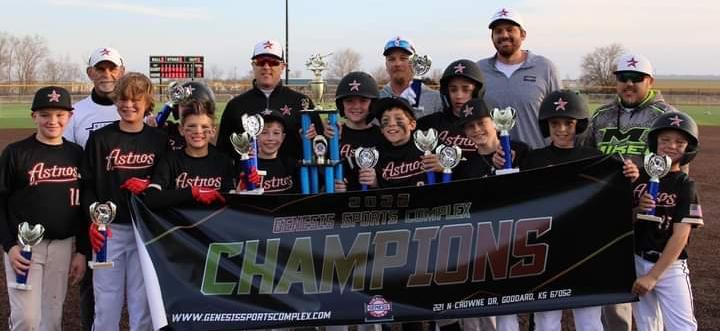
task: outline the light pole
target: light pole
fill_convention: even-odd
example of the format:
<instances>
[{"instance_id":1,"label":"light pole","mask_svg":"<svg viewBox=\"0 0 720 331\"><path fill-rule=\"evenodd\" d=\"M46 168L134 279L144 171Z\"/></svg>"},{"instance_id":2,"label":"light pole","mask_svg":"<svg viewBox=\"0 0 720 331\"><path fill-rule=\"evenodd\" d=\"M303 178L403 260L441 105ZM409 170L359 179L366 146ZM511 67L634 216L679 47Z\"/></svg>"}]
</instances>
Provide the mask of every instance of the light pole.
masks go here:
<instances>
[{"instance_id":1,"label":"light pole","mask_svg":"<svg viewBox=\"0 0 720 331\"><path fill-rule=\"evenodd\" d=\"M285 59L286 63L285 76L285 85L288 85L289 81L289 34L288 13L288 0L285 0L285 39L286 43L285 50Z\"/></svg>"}]
</instances>

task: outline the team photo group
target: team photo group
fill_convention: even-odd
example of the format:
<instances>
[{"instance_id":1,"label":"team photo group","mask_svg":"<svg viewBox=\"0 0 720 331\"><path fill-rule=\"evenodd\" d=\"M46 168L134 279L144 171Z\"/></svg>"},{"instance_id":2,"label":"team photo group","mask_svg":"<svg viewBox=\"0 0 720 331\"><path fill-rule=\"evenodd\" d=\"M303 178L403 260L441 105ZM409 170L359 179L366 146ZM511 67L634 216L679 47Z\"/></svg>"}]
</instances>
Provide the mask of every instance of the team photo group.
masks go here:
<instances>
[{"instance_id":1,"label":"team photo group","mask_svg":"<svg viewBox=\"0 0 720 331\"><path fill-rule=\"evenodd\" d=\"M618 57L615 70L616 94L611 102L590 110L586 96L563 87L551 60L522 48L528 31L519 13L506 7L492 13L487 25L496 53L481 59L458 59L446 65L436 90L415 77L420 57L412 41L400 35L378 44L390 82L382 86L367 72L353 71L340 79L334 96L336 110L315 110L317 101L283 84L286 56L280 42L262 39L247 53L254 77L251 89L232 98L220 115L212 89L200 80L172 83L167 90L171 101L154 114L159 89L145 73L127 72L125 60L117 48L97 47L88 60L86 73L93 86L90 96L76 101L63 86L47 86L36 90L30 111L37 132L4 148L0 160L0 236L5 251L4 262L10 306L9 330L61 330L63 318L81 319L84 330L120 330L123 307L127 307L130 330L173 329L173 325L156 325L151 316L131 202L137 198L151 211L190 206L219 209L233 199L251 195L304 194L363 191L434 185L477 178L511 176L519 172L590 159L613 158L632 196L635 279L628 291L638 298L636 302L573 308L570 322L578 330L697 330L686 250L692 229L704 226L695 182L689 176L690 163L700 150L698 126L691 116L665 102L660 91L653 89L655 71L649 59L635 52ZM518 314L453 319L358 324L358 330L513 330L521 329ZM529 325L536 330L562 330L563 310L533 311ZM80 317L62 313L69 285L80 284ZM347 324L323 327L335 331L348 330Z\"/></svg>"}]
</instances>

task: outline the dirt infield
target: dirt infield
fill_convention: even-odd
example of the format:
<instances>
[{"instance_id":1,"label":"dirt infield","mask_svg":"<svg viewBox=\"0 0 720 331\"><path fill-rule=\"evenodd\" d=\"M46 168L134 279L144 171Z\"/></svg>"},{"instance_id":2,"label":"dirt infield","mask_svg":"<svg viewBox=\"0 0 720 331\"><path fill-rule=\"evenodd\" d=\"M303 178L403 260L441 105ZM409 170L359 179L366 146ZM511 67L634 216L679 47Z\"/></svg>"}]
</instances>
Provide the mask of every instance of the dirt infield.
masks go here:
<instances>
[{"instance_id":1,"label":"dirt infield","mask_svg":"<svg viewBox=\"0 0 720 331\"><path fill-rule=\"evenodd\" d=\"M720 240L720 228L713 223L720 217L720 176L717 172L716 167L720 161L720 127L700 127L701 150L696 160L692 163L690 174L699 184L700 196L704 211L705 227L693 232L689 249L690 259L689 259L695 306L695 311L699 324L699 330L720 330L720 308L717 304L720 293L717 278L720 273L720 268L717 251ZM69 291L65 307L64 324L64 330L80 330L78 303L78 287L72 287ZM4 148L8 143L30 135L34 131L25 129L0 130L0 150ZM0 291L0 328L6 329L9 306L4 284ZM573 330L572 326L564 322L563 330ZM5 284L4 270L0 275L0 283Z\"/></svg>"}]
</instances>

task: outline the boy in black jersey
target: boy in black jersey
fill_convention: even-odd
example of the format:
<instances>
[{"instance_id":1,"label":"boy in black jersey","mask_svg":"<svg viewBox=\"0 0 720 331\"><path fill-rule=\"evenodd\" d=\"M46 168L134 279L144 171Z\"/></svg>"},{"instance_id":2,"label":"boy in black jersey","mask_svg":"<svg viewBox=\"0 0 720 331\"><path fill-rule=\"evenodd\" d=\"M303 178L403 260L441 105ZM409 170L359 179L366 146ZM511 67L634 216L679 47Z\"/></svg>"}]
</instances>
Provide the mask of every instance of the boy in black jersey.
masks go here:
<instances>
[{"instance_id":1,"label":"boy in black jersey","mask_svg":"<svg viewBox=\"0 0 720 331\"><path fill-rule=\"evenodd\" d=\"M225 202L220 192L228 192L234 188L234 171L232 161L229 156L219 152L210 142L214 137L216 132L215 117L215 101L213 93L205 84L197 82L187 82L178 87L186 91L178 105L180 116L179 132L184 139L182 150L175 151L160 159L154 170L149 189L145 191L144 202L152 209L160 209L194 201L205 205L217 202Z\"/></svg>"},{"instance_id":2,"label":"boy in black jersey","mask_svg":"<svg viewBox=\"0 0 720 331\"><path fill-rule=\"evenodd\" d=\"M413 109L404 98L390 97L379 99L373 108L373 116L378 119L384 139L379 146L379 161L374 169L361 169L359 173L359 183L377 188L408 186L423 186L426 180L425 171L430 170L441 173L442 169L436 154L426 155L415 146L412 135L416 127L416 122Z\"/></svg>"},{"instance_id":3,"label":"boy in black jersey","mask_svg":"<svg viewBox=\"0 0 720 331\"><path fill-rule=\"evenodd\" d=\"M110 269L94 270L93 277L95 301L95 311L94 330L118 330L125 293L127 293L130 328L134 330L146 330L152 328L144 284L140 270L140 264L129 212L129 194L120 189L125 189L137 194L143 191L149 183L149 178L157 160L165 154L168 148L168 139L166 134L159 129L146 125L143 118L153 110L153 87L149 78L139 73L128 73L118 82L112 95L121 119L91 133L87 143L82 167L83 187L83 207L85 211L94 202L102 202L111 201L117 205L117 215L111 226L112 233L108 232L107 249L107 261L114 261L114 268ZM90 224L90 236L93 250L97 252L103 244L103 237L97 230L97 226Z\"/></svg>"},{"instance_id":4,"label":"boy in black jersey","mask_svg":"<svg viewBox=\"0 0 720 331\"><path fill-rule=\"evenodd\" d=\"M55 86L40 88L35 94L32 106L32 118L37 128L36 133L27 138L8 145L0 157L0 233L5 254L5 276L8 283L8 293L11 310L8 323L10 330L59 330L62 326L62 315L68 280L75 284L81 279L85 271L85 257L89 252L89 245L85 229L86 225L80 205L79 169L82 157L82 148L78 145L63 139L63 132L72 114L70 95L65 89ZM32 248L32 260L27 260L20 253L22 248L17 239L18 225L27 221L30 225L41 224L45 227L44 239ZM31 286L31 290L20 290L10 285L15 282L16 274L27 275L26 284Z\"/></svg>"},{"instance_id":5,"label":"boy in black jersey","mask_svg":"<svg viewBox=\"0 0 720 331\"><path fill-rule=\"evenodd\" d=\"M289 193L299 193L299 181L298 177L299 171L298 164L296 160L290 157L280 155L279 152L287 134L285 117L279 112L275 110L266 110L261 113L263 117L264 123L263 129L258 137L258 169L267 172L262 181L263 192L266 194Z\"/></svg>"},{"instance_id":6,"label":"boy in black jersey","mask_svg":"<svg viewBox=\"0 0 720 331\"><path fill-rule=\"evenodd\" d=\"M674 112L661 115L655 120L646 138L650 152L671 157L672 163L670 173L660 179L660 188L655 202L646 191L646 180L640 181L634 192L639 200L638 209L643 213L655 208L655 215L661 217L662 223L639 220L635 221L635 264L638 277L632 288L632 292L639 295L639 302L633 303L633 312L637 330L658 330L657 325L664 325L665 330L697 330L697 324L693 311L693 301L688 268L686 247L689 240L691 229L703 225L702 211L694 181L685 173L681 171L681 166L689 163L696 155L699 149L698 128L693 119L684 113ZM662 316L657 316L658 306ZM663 323L658 323L661 317Z\"/></svg>"},{"instance_id":7,"label":"boy in black jersey","mask_svg":"<svg viewBox=\"0 0 720 331\"><path fill-rule=\"evenodd\" d=\"M476 98L469 101L462 107L461 114L461 118L458 122L459 127L463 128L465 135L475 143L475 151L462 154L466 160L460 162L453 172L454 178L461 179L490 176L495 174L495 170L503 167L505 161L497 131L489 110L486 104L482 99ZM513 153L513 163L516 165L525 158L529 148L525 143L513 140L511 143L511 149Z\"/></svg>"}]
</instances>

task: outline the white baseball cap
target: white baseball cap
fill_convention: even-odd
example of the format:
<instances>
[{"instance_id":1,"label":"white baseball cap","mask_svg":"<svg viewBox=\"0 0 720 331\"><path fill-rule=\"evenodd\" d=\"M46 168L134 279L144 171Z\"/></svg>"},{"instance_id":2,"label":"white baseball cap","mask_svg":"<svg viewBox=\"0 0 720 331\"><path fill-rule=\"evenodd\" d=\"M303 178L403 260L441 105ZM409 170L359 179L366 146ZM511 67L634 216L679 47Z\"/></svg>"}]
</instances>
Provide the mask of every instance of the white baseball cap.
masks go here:
<instances>
[{"instance_id":1,"label":"white baseball cap","mask_svg":"<svg viewBox=\"0 0 720 331\"><path fill-rule=\"evenodd\" d=\"M284 54L282 46L280 43L274 40L265 40L256 44L251 59L254 59L259 56L264 55L270 55L276 57L281 60L284 60Z\"/></svg>"},{"instance_id":2,"label":"white baseball cap","mask_svg":"<svg viewBox=\"0 0 720 331\"><path fill-rule=\"evenodd\" d=\"M654 69L652 65L649 60L645 57L639 54L633 53L626 53L619 57L617 63L617 67L614 73L626 71L630 71L642 73L654 78Z\"/></svg>"},{"instance_id":3,"label":"white baseball cap","mask_svg":"<svg viewBox=\"0 0 720 331\"><path fill-rule=\"evenodd\" d=\"M103 61L108 61L118 66L124 66L124 60L122 56L115 48L105 47L94 50L88 61L88 66L93 67L99 63Z\"/></svg>"},{"instance_id":4,"label":"white baseball cap","mask_svg":"<svg viewBox=\"0 0 720 331\"><path fill-rule=\"evenodd\" d=\"M504 20L512 22L519 26L520 28L524 28L524 23L522 17L514 10L510 8L505 7L498 10L494 13L490 21L488 28L492 29L494 25L497 21Z\"/></svg>"}]
</instances>

